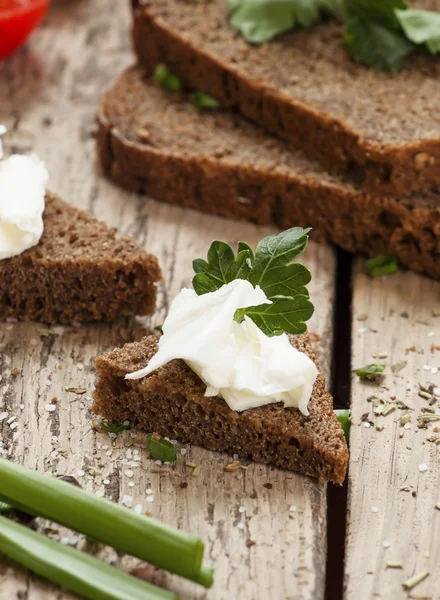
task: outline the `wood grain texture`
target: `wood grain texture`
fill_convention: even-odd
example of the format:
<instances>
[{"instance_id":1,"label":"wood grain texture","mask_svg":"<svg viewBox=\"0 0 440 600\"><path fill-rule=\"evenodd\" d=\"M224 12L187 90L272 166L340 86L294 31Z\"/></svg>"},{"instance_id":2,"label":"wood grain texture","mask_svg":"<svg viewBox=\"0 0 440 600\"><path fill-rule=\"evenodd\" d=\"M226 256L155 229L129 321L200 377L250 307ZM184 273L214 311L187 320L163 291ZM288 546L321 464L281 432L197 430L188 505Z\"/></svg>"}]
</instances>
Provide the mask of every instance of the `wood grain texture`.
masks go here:
<instances>
[{"instance_id":1,"label":"wood grain texture","mask_svg":"<svg viewBox=\"0 0 440 600\"><path fill-rule=\"evenodd\" d=\"M94 432L89 408L94 379L95 356L127 341L138 339L155 325L162 322L173 297L191 277L191 258L204 255L214 237L234 242L241 238L253 244L269 231L242 223L229 222L165 205L120 191L104 180L95 165L93 130L95 107L104 88L132 60L128 32L128 2L114 3L110 12L106 0L55 0L44 25L33 37L30 45L0 67L0 120L12 130L6 141L8 151L36 151L49 167L52 189L74 205L87 210L136 238L141 245L158 256L166 278L159 286L158 312L153 319L121 319L113 325L54 329L50 335L42 335L40 324L0 324L0 411L16 417L16 429L5 421L0 423L1 451L14 460L52 474L74 474L84 487L121 502L126 494L154 516L201 536L208 546L206 559L216 567L216 583L208 592L170 576L166 583L185 598L301 599L322 600L324 587L326 542L326 488L312 480L254 463L236 473L224 473L223 468L233 457L188 447L180 454L175 468L159 468L145 454L143 435L125 431L113 444L106 434ZM334 258L329 248L311 244L304 261L312 268L314 279L311 291L318 311L309 329L315 333L325 375L330 369ZM71 597L6 562L0 569L0 599L51 600ZM108 549L92 548L99 555L128 569L134 562ZM84 396L64 391L69 386L87 388ZM185 462L202 465L197 478ZM55 413L47 410L52 398L57 398ZM147 502L146 489L153 490L153 502ZM61 531L59 535L71 540L71 534Z\"/></svg>"},{"instance_id":2,"label":"wood grain texture","mask_svg":"<svg viewBox=\"0 0 440 600\"><path fill-rule=\"evenodd\" d=\"M369 599L398 600L409 597L401 586L406 579L428 569L431 575L409 593L410 597L438 600L440 584L440 511L435 508L440 500L440 446L429 440L433 436L440 436L440 421L429 424L427 429L417 428L417 417L423 408L429 407L428 400L419 396L419 384L428 387L431 382L440 388L440 319L433 316L440 306L440 284L408 272L372 280L365 275L360 261L354 274L353 335L353 368L373 363L387 364L386 374L380 385L361 383L354 374L352 384L353 422L350 441L351 459L349 472L348 527L346 566L346 600L365 600ZM372 416L372 404L366 399L373 395L388 401L395 399L409 406L410 410L398 409L385 416ZM411 422L403 427L399 419L408 412L411 416ZM401 569L386 568L387 561L403 563ZM366 413L374 425L366 428L361 419ZM401 370L393 373L390 366L407 362ZM420 472L419 467L425 463L428 468L426 472ZM438 401L431 407L440 414ZM376 430L376 424L385 426L382 431Z\"/></svg>"}]
</instances>

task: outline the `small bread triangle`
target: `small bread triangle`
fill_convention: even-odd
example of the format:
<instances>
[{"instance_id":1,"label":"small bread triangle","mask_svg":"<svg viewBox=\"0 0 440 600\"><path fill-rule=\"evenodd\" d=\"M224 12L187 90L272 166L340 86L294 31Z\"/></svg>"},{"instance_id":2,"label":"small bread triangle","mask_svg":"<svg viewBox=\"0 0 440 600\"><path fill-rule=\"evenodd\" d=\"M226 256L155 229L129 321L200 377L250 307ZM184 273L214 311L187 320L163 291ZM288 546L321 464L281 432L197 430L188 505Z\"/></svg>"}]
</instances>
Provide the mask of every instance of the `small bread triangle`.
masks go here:
<instances>
[{"instance_id":1,"label":"small bread triangle","mask_svg":"<svg viewBox=\"0 0 440 600\"><path fill-rule=\"evenodd\" d=\"M344 481L348 459L348 450L342 429L333 411L333 399L326 390L323 376L319 373L309 404L310 415L306 417L296 409L273 404L240 412L232 411L223 399L216 397L205 397L205 386L195 373L181 360L174 360L141 380L124 380L125 375L145 366L157 350L158 336L149 336L97 358L96 363L97 380L93 408L94 412L112 421L130 421L134 426L187 443L199 445L211 450L223 451L251 458L258 462L268 463L324 480L340 484ZM317 365L317 358L306 335L291 337L292 344L299 350L305 352Z\"/></svg>"},{"instance_id":2,"label":"small bread triangle","mask_svg":"<svg viewBox=\"0 0 440 600\"><path fill-rule=\"evenodd\" d=\"M50 323L64 323L98 321L110 321L120 314L131 313L142 315L154 313L156 303L156 283L162 276L156 257L147 253L128 237L116 237L116 230L99 221L88 213L70 206L54 194L48 192L46 196L46 208L43 216L44 232L38 244L18 256L0 261L0 320L11 318L21 320L32 320Z\"/></svg>"}]
</instances>

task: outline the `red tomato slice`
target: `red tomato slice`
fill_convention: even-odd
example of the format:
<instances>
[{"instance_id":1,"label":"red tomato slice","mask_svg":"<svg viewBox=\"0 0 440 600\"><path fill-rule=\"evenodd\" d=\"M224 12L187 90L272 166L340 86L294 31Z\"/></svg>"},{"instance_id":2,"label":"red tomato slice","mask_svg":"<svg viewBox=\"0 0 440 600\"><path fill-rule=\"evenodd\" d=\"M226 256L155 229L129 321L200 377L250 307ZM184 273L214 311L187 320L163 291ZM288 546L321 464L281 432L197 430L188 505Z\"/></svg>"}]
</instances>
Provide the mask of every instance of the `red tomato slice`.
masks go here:
<instances>
[{"instance_id":1,"label":"red tomato slice","mask_svg":"<svg viewBox=\"0 0 440 600\"><path fill-rule=\"evenodd\" d=\"M36 28L43 18L49 5L49 0L0 0L0 60L10 54L23 44L32 31Z\"/></svg>"}]
</instances>

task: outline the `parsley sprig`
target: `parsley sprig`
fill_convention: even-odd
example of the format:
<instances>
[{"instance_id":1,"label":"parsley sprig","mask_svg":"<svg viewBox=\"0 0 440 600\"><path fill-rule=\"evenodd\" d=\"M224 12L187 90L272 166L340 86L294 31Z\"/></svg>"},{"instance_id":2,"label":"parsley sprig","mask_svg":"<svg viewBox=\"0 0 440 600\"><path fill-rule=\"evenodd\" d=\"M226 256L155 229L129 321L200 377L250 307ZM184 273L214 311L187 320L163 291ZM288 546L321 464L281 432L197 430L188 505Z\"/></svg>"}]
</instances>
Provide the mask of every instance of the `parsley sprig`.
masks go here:
<instances>
[{"instance_id":1,"label":"parsley sprig","mask_svg":"<svg viewBox=\"0 0 440 600\"><path fill-rule=\"evenodd\" d=\"M241 322L247 315L268 336L280 335L284 332L294 334L304 333L307 329L305 322L310 319L314 311L314 306L310 301L307 286L311 279L310 271L300 263L292 263L306 250L310 229L292 228L277 235L271 235L261 240L257 246L255 253L247 243L239 242L236 256L231 246L222 241L214 241L208 251L207 260L197 259L193 261L193 267L196 274L193 279L193 287L198 295L213 292L236 279L246 279L255 286L260 286L272 303L240 308L235 313L235 320Z\"/></svg>"},{"instance_id":2,"label":"parsley sprig","mask_svg":"<svg viewBox=\"0 0 440 600\"><path fill-rule=\"evenodd\" d=\"M424 47L432 54L440 53L440 12L413 9L403 0L229 0L230 18L231 25L240 30L248 42L257 43L269 41L277 35L297 27L308 27L318 22L327 15L341 17L346 25L343 42L350 55L359 62L379 71L393 71L401 68L407 56L419 47Z\"/></svg>"}]
</instances>

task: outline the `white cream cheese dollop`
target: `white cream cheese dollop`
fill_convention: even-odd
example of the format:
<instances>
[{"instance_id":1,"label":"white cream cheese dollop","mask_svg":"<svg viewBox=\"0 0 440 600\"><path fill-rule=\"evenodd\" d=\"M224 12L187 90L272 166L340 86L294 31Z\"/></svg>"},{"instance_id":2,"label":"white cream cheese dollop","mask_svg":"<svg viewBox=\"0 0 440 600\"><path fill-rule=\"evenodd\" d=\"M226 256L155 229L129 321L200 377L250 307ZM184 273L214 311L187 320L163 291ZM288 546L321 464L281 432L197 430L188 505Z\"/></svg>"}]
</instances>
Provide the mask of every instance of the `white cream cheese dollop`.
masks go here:
<instances>
[{"instance_id":1,"label":"white cream cheese dollop","mask_svg":"<svg viewBox=\"0 0 440 600\"><path fill-rule=\"evenodd\" d=\"M12 257L20 254L38 243L42 235L44 227L43 222L43 214L45 206L45 192L48 179L48 172L43 162L35 156L13 155L0 162L0 260Z\"/></svg>"},{"instance_id":2,"label":"white cream cheese dollop","mask_svg":"<svg viewBox=\"0 0 440 600\"><path fill-rule=\"evenodd\" d=\"M308 416L308 404L317 375L317 369L313 361L305 354L292 347L286 334L279 336L267 337L248 316L240 324L233 320L236 309L270 302L262 290L245 280L235 280L216 291L199 296L193 289L183 289L175 298L163 326L163 334L160 339L158 351L145 368L136 372L126 375L126 379L140 379L174 359L183 359L197 374L207 386L205 396L221 396L233 410L240 411L272 403L283 402L286 407L295 407Z\"/></svg>"}]
</instances>

